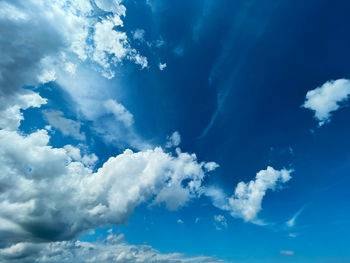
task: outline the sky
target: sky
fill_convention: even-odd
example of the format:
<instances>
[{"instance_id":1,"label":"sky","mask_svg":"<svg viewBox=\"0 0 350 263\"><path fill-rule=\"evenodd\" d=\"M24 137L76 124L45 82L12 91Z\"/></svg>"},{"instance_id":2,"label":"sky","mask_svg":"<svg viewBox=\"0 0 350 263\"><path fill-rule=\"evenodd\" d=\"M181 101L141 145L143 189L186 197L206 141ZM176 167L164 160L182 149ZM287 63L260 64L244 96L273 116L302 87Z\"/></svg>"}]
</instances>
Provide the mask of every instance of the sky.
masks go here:
<instances>
[{"instance_id":1,"label":"sky","mask_svg":"<svg viewBox=\"0 0 350 263\"><path fill-rule=\"evenodd\" d=\"M349 125L350 71L349 1L311 0L307 1L207 0L26 0L0 0L0 263L117 262L198 263L350 262L350 155Z\"/></svg>"}]
</instances>

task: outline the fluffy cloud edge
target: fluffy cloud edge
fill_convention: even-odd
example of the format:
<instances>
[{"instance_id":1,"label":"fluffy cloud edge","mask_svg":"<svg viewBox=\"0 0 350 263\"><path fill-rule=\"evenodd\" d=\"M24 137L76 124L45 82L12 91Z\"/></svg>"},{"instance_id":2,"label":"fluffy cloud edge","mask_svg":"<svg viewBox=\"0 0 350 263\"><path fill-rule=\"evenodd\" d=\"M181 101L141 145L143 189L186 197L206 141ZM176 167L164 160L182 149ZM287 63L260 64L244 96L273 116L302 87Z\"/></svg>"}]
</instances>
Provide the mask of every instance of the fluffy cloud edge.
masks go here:
<instances>
[{"instance_id":1,"label":"fluffy cloud edge","mask_svg":"<svg viewBox=\"0 0 350 263\"><path fill-rule=\"evenodd\" d=\"M341 107L341 103L347 101L350 95L350 80L346 79L339 79L335 80L331 80L326 82L322 85L313 90L308 91L306 95L304 104L301 106L314 112L314 117L318 122L320 127L321 126L331 121L332 113L336 111Z\"/></svg>"},{"instance_id":2,"label":"fluffy cloud edge","mask_svg":"<svg viewBox=\"0 0 350 263\"><path fill-rule=\"evenodd\" d=\"M223 261L214 257L201 256L187 257L185 255L178 253L163 254L150 246L146 245L131 245L124 241L125 238L123 234L116 234L112 233L100 242L83 242L74 240L68 241L45 243L18 243L6 248L0 249L0 262L23 263L35 262L56 263L64 262L71 263L89 262L94 263L127 262L154 263L158 262L167 263L218 263Z\"/></svg>"},{"instance_id":3,"label":"fluffy cloud edge","mask_svg":"<svg viewBox=\"0 0 350 263\"><path fill-rule=\"evenodd\" d=\"M292 178L290 174L294 171L285 169L277 170L269 166L264 170L260 170L256 175L255 180L251 180L249 183L239 182L236 187L233 195L228 197L220 188L214 187L209 187L205 190L205 194L212 199L213 205L221 209L230 213L232 217L241 218L246 222L249 222L257 224L265 224L262 220L258 219L258 214L262 209L262 201L268 190L274 191Z\"/></svg>"}]
</instances>

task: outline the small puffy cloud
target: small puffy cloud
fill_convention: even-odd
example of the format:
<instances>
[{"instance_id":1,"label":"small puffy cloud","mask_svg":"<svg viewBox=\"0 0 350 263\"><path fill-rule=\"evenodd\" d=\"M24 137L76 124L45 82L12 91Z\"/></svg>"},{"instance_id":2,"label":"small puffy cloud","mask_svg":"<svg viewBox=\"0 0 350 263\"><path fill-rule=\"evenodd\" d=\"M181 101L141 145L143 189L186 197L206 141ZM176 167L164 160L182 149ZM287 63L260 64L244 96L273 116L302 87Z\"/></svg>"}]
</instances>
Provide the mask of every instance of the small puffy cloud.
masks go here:
<instances>
[{"instance_id":1,"label":"small puffy cloud","mask_svg":"<svg viewBox=\"0 0 350 263\"><path fill-rule=\"evenodd\" d=\"M279 252L281 253L280 254L284 255L288 255L291 256L295 254L295 252L290 250L283 250Z\"/></svg>"},{"instance_id":2,"label":"small puffy cloud","mask_svg":"<svg viewBox=\"0 0 350 263\"><path fill-rule=\"evenodd\" d=\"M295 238L297 235L294 233L289 233L288 236L292 238Z\"/></svg>"},{"instance_id":3,"label":"small puffy cloud","mask_svg":"<svg viewBox=\"0 0 350 263\"><path fill-rule=\"evenodd\" d=\"M125 124L124 125L128 127L132 125L134 121L133 116L122 104L118 103L115 100L111 99L110 99L106 101L105 100L104 104L106 111L113 114L116 120L120 121Z\"/></svg>"},{"instance_id":4,"label":"small puffy cloud","mask_svg":"<svg viewBox=\"0 0 350 263\"><path fill-rule=\"evenodd\" d=\"M11 263L30 263L34 262L57 263L65 262L68 263L81 263L85 262L98 263L108 263L112 262L121 263L131 262L148 263L154 263L158 262L167 263L218 263L223 261L213 257L198 256L196 257L187 257L182 254L178 253L163 254L148 245L131 245L124 241L125 238L123 234L117 235L111 233L105 239L100 242L83 242L74 240L72 241L52 242L47 244L43 243L33 243L25 242L16 244L0 250L0 261Z\"/></svg>"},{"instance_id":5,"label":"small puffy cloud","mask_svg":"<svg viewBox=\"0 0 350 263\"><path fill-rule=\"evenodd\" d=\"M81 150L80 148L75 147L71 145L65 145L64 148L66 151L68 156L72 158L71 159L70 161L77 161L83 163L86 167L93 168L98 160L98 158L94 153L90 154L86 154L82 155Z\"/></svg>"},{"instance_id":6,"label":"small puffy cloud","mask_svg":"<svg viewBox=\"0 0 350 263\"><path fill-rule=\"evenodd\" d=\"M51 126L59 130L63 135L67 136L71 136L76 139L79 140L85 140L85 134L80 131L81 127L81 123L77 121L75 121L71 119L65 118L63 112L59 111L52 110L50 111L43 111L44 116Z\"/></svg>"},{"instance_id":7,"label":"small puffy cloud","mask_svg":"<svg viewBox=\"0 0 350 263\"><path fill-rule=\"evenodd\" d=\"M303 103L302 107L312 110L315 114L315 118L319 121L319 127L331 120L331 113L337 110L341 107L341 103L347 101L350 95L350 80L346 79L340 79L328 81L321 86L313 90L307 92L304 104Z\"/></svg>"},{"instance_id":8,"label":"small puffy cloud","mask_svg":"<svg viewBox=\"0 0 350 263\"><path fill-rule=\"evenodd\" d=\"M137 41L144 42L145 40L145 30L143 29L137 29L133 32L133 36L132 34L134 40L139 40Z\"/></svg>"},{"instance_id":9,"label":"small puffy cloud","mask_svg":"<svg viewBox=\"0 0 350 263\"><path fill-rule=\"evenodd\" d=\"M257 217L258 213L262 208L262 200L268 190L275 190L280 185L287 182L291 179L290 173L293 171L284 169L280 170L276 170L271 167L267 167L267 169L259 171L256 176L255 180L251 180L249 183L239 182L236 187L233 195L228 198L221 189L211 187L206 190L206 195L212 198L214 205L221 209L229 212L234 217L243 218L247 222L261 224L261 221Z\"/></svg>"},{"instance_id":10,"label":"small puffy cloud","mask_svg":"<svg viewBox=\"0 0 350 263\"><path fill-rule=\"evenodd\" d=\"M2 90L12 93L24 85L35 85L39 82L44 83L64 77L62 70L72 73L76 71L72 61L85 61L94 62L91 68L95 68L108 78L112 78L115 74L115 68L122 60L126 59L138 64L143 68L147 66L147 58L143 57L130 44L126 34L122 29L123 24L122 19L126 14L126 7L119 1L95 0L81 0L77 1L63 0L55 0L49 3L44 0L12 1L5 0L0 2L0 26L2 33L0 37L1 45L2 63L0 67L1 78L0 83ZM41 62L49 57L53 62L50 67L41 67ZM64 60L60 55L65 52Z\"/></svg>"},{"instance_id":11,"label":"small puffy cloud","mask_svg":"<svg viewBox=\"0 0 350 263\"><path fill-rule=\"evenodd\" d=\"M219 165L217 163L213 162L207 162L204 166L204 168L208 171L212 171L219 167Z\"/></svg>"},{"instance_id":12,"label":"small puffy cloud","mask_svg":"<svg viewBox=\"0 0 350 263\"><path fill-rule=\"evenodd\" d=\"M159 68L162 72L167 66L167 64L165 63L159 63Z\"/></svg>"},{"instance_id":13,"label":"small puffy cloud","mask_svg":"<svg viewBox=\"0 0 350 263\"><path fill-rule=\"evenodd\" d=\"M177 223L182 224L184 224L184 221L182 219L178 219L177 222Z\"/></svg>"},{"instance_id":14,"label":"small puffy cloud","mask_svg":"<svg viewBox=\"0 0 350 263\"><path fill-rule=\"evenodd\" d=\"M227 222L226 218L222 215L214 215L214 224L217 230L222 230L222 228L227 228L228 225Z\"/></svg>"},{"instance_id":15,"label":"small puffy cloud","mask_svg":"<svg viewBox=\"0 0 350 263\"><path fill-rule=\"evenodd\" d=\"M171 134L173 135L167 136L166 148L177 147L181 142L181 137L178 131L176 131Z\"/></svg>"}]
</instances>

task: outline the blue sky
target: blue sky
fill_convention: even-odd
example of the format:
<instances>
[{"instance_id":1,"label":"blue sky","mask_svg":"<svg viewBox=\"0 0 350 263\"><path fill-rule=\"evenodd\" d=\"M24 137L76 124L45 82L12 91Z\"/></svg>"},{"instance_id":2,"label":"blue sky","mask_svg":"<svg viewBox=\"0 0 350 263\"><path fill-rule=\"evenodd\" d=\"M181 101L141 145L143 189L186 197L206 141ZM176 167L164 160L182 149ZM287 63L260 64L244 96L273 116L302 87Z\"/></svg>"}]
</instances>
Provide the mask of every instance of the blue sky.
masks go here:
<instances>
[{"instance_id":1,"label":"blue sky","mask_svg":"<svg viewBox=\"0 0 350 263\"><path fill-rule=\"evenodd\" d=\"M0 178L0 262L279 262L349 262L350 223L349 164L350 133L348 100L350 96L348 13L349 1L288 1L138 0L54 0L4 1L0 3L0 165L2 172Z\"/></svg>"}]
</instances>

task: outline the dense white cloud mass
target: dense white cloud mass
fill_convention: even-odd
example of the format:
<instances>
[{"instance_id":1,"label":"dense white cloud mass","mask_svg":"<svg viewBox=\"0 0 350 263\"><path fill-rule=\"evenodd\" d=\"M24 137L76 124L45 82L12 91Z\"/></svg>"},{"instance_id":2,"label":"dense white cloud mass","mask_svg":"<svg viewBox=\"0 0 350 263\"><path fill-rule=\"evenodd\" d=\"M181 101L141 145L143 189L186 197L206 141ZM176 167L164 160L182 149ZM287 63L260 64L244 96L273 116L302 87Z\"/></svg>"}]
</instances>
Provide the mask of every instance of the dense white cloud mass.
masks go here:
<instances>
[{"instance_id":1,"label":"dense white cloud mass","mask_svg":"<svg viewBox=\"0 0 350 263\"><path fill-rule=\"evenodd\" d=\"M95 173L90 168L97 159L93 156L81 157L80 151L74 147L69 145L63 148L54 148L48 145L50 138L46 130L39 130L28 135L22 135L18 131L1 129L0 134L0 166L2 170L0 177L0 237L0 247L6 246L20 242L34 242L68 240L91 228L111 224L120 224L126 221L135 207L141 203L153 199L153 204L164 203L169 209L177 209L202 192L202 182L208 171L212 170L213 164L199 163L194 154L183 153L178 150L175 157L159 148L134 153L130 150L126 150L121 154L106 161Z\"/></svg>"},{"instance_id":2,"label":"dense white cloud mass","mask_svg":"<svg viewBox=\"0 0 350 263\"><path fill-rule=\"evenodd\" d=\"M1 1L0 22L1 33L0 40L0 51L2 58L0 65L0 84L2 95L8 95L26 84L36 85L37 81L42 83L55 80L57 71L64 70L75 71L76 61L80 62L87 61L99 65L103 75L109 78L115 75L113 67L124 59L128 59L138 64L143 68L147 66L147 59L143 57L134 49L130 45L125 33L119 30L123 25L121 18L125 15L126 8L118 1L97 0L99 1L79 0L70 1L66 0L56 0L50 1L38 0L20 1Z\"/></svg>"},{"instance_id":3,"label":"dense white cloud mass","mask_svg":"<svg viewBox=\"0 0 350 263\"><path fill-rule=\"evenodd\" d=\"M79 140L85 140L85 134L80 131L81 127L81 123L77 121L75 121L71 119L66 118L63 116L63 112L59 111L52 110L50 111L44 111L43 113L45 118L49 123L51 126L59 130L63 135L67 136L71 136L76 139Z\"/></svg>"},{"instance_id":4,"label":"dense white cloud mass","mask_svg":"<svg viewBox=\"0 0 350 263\"><path fill-rule=\"evenodd\" d=\"M219 208L228 211L234 217L243 218L246 222L261 223L257 218L257 214L262 208L261 206L263 198L268 190L275 190L278 185L288 182L291 178L291 170L281 169L283 170L276 170L271 167L267 167L267 169L258 172L254 181L253 180L248 183L240 182L236 186L234 195L227 197L219 188L210 188L206 190L206 195L210 196L213 200L213 204Z\"/></svg>"},{"instance_id":5,"label":"dense white cloud mass","mask_svg":"<svg viewBox=\"0 0 350 263\"><path fill-rule=\"evenodd\" d=\"M115 262L126 263L130 262L151 263L217 263L223 261L210 257L201 256L188 258L183 255L178 253L162 254L148 245L131 245L125 242L123 233L119 235L111 234L102 242L88 243L89 242L71 241L54 242L47 244L39 243L19 243L8 248L0 249L0 262L23 263L59 263L63 262L70 263L81 263L85 262L98 263L110 263Z\"/></svg>"},{"instance_id":6,"label":"dense white cloud mass","mask_svg":"<svg viewBox=\"0 0 350 263\"><path fill-rule=\"evenodd\" d=\"M126 8L120 1L100 0L93 1L87 0L55 0L51 1L39 0L20 1L16 0L1 1L0 24L1 31L0 40L0 51L2 55L0 65L0 95L6 104L0 105L0 111L4 108L8 109L8 104L17 94L24 85L33 85L55 81L71 95L82 117L92 121L95 129L108 143L113 143L119 147L133 147L137 149L144 149L146 144L132 128L119 127L121 123L113 124L101 122L102 115L106 113L102 101L109 99L113 96L115 88L108 79L113 77L117 68L125 59L140 65L142 69L148 66L147 59L131 46L126 34L122 29L123 24L122 20L126 13ZM126 118L124 122L131 127L130 114L124 108L126 114L118 115Z\"/></svg>"},{"instance_id":7,"label":"dense white cloud mass","mask_svg":"<svg viewBox=\"0 0 350 263\"><path fill-rule=\"evenodd\" d=\"M340 103L345 102L349 98L350 94L350 80L346 79L339 79L334 81L328 81L321 86L313 90L307 92L305 102L302 106L311 110L315 112L315 117L319 122L319 127L326 123L330 121L331 117L331 113L337 110L341 107Z\"/></svg>"}]
</instances>

